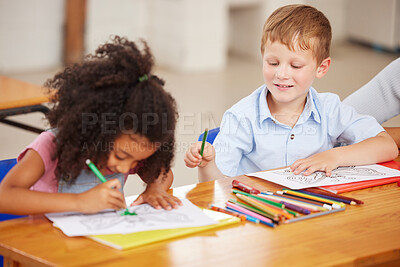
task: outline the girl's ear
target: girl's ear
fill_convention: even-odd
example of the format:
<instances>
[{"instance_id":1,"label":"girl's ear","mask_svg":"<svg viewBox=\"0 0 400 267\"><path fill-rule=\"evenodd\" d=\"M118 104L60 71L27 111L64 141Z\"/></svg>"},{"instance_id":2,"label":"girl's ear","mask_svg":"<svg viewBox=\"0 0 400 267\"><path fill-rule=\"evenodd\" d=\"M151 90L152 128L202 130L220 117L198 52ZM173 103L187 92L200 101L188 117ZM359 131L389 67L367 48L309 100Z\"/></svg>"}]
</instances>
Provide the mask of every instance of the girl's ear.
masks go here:
<instances>
[{"instance_id":1,"label":"girl's ear","mask_svg":"<svg viewBox=\"0 0 400 267\"><path fill-rule=\"evenodd\" d=\"M325 59L324 59L320 65L317 69L316 77L318 78L322 78L327 72L330 66L331 62L331 58L329 57Z\"/></svg>"}]
</instances>

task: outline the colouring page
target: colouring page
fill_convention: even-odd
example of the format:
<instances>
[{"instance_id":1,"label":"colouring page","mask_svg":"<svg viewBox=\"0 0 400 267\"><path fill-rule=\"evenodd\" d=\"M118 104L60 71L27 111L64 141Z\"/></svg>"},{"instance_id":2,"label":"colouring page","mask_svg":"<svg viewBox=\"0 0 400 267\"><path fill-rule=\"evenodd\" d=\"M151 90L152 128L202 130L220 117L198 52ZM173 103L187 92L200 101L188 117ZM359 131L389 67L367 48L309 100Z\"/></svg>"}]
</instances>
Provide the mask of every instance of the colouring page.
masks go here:
<instances>
[{"instance_id":1,"label":"colouring page","mask_svg":"<svg viewBox=\"0 0 400 267\"><path fill-rule=\"evenodd\" d=\"M329 177L325 175L325 172L316 172L307 176L301 175L303 174L296 175L288 169L290 168L246 174L248 176L253 176L293 189L300 189L304 188L348 183L369 180L373 180L400 176L400 171L376 164L371 165L340 167L332 171L332 175Z\"/></svg>"},{"instance_id":2,"label":"colouring page","mask_svg":"<svg viewBox=\"0 0 400 267\"><path fill-rule=\"evenodd\" d=\"M68 236L79 236L103 234L123 234L143 231L187 227L192 227L209 225L218 223L204 214L202 210L194 205L187 199L182 200L183 205L177 209L169 210L160 209L160 210L155 209L148 204L129 207L129 212L134 212L138 215L120 215L118 211L114 211L110 210L94 214L86 214L67 212L69 213L49 213L45 215L49 219Z\"/></svg>"}]
</instances>

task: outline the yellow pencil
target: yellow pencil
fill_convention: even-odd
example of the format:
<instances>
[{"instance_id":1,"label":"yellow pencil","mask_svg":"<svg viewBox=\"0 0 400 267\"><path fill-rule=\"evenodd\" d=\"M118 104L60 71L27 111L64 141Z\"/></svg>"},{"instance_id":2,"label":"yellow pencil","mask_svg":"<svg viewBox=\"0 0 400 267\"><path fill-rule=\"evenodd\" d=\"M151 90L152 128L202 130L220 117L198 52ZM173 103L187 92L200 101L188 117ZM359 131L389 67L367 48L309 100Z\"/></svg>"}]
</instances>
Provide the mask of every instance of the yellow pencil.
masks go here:
<instances>
[{"instance_id":1,"label":"yellow pencil","mask_svg":"<svg viewBox=\"0 0 400 267\"><path fill-rule=\"evenodd\" d=\"M332 204L333 209L334 208L338 208L346 206L345 205L343 202L339 202L328 199L307 194L291 190L283 189L282 191L287 194L301 197L305 198L322 202L330 204Z\"/></svg>"}]
</instances>

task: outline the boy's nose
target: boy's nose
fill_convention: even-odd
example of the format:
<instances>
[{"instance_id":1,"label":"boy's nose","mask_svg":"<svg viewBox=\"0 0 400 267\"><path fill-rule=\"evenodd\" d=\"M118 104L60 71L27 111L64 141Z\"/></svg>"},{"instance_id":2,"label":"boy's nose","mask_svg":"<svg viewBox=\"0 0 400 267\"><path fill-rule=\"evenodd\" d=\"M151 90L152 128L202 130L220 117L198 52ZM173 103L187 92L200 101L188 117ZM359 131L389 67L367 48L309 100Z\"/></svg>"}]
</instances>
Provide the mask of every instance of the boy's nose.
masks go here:
<instances>
[{"instance_id":1,"label":"boy's nose","mask_svg":"<svg viewBox=\"0 0 400 267\"><path fill-rule=\"evenodd\" d=\"M286 66L281 65L277 70L276 74L277 78L282 79L287 79L288 77L288 71Z\"/></svg>"}]
</instances>

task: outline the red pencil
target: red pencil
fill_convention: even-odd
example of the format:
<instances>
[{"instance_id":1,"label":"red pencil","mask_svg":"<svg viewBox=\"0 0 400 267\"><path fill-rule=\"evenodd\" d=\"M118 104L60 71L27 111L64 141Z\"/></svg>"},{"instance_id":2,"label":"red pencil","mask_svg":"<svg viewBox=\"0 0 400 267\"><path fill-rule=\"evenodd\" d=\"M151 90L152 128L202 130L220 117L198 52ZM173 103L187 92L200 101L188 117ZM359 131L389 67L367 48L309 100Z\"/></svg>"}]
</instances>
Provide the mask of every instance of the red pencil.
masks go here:
<instances>
[{"instance_id":1,"label":"red pencil","mask_svg":"<svg viewBox=\"0 0 400 267\"><path fill-rule=\"evenodd\" d=\"M252 194L259 194L260 192L261 191L253 187L243 183L237 180L233 180L232 182L232 186L241 190L247 193Z\"/></svg>"}]
</instances>

